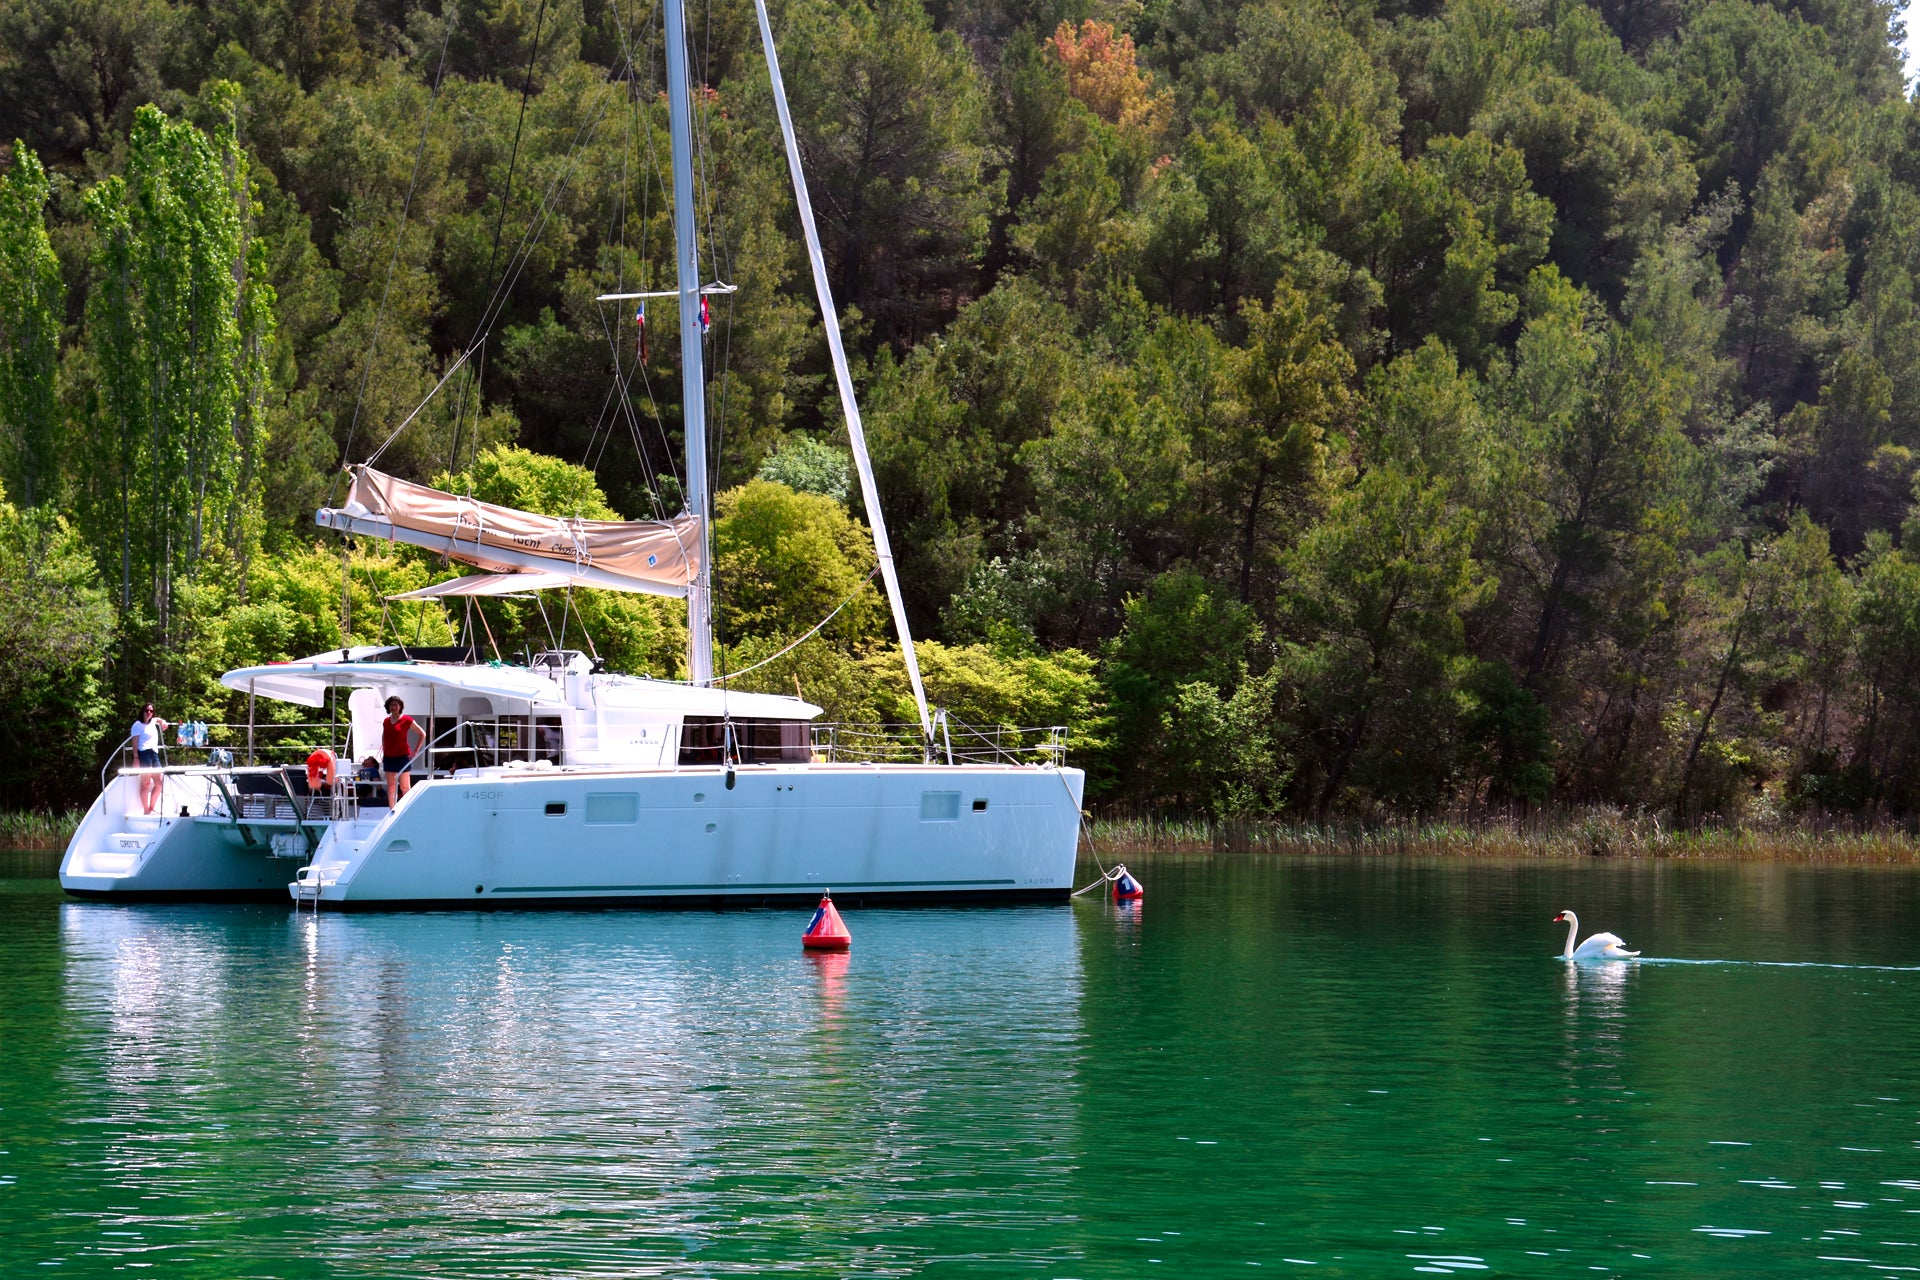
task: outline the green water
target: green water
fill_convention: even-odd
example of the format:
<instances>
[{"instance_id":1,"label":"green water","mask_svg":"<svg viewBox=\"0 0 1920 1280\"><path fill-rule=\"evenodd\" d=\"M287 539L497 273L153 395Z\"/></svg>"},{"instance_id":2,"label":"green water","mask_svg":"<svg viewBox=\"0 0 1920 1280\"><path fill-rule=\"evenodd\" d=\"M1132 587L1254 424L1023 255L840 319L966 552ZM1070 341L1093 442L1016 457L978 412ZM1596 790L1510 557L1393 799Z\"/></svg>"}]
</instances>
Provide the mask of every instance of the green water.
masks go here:
<instances>
[{"instance_id":1,"label":"green water","mask_svg":"<svg viewBox=\"0 0 1920 1280\"><path fill-rule=\"evenodd\" d=\"M1920 1266L1920 875L1909 871L1665 864L1519 865L1223 859L1136 860L1150 895L1139 913L1091 901L1053 908L849 912L851 957L809 958L796 945L804 912L300 915L275 907L119 907L65 901L47 880L0 881L0 1275L132 1273L187 1276L926 1275L1124 1277L1160 1275L1891 1276ZM1554 912L1568 905L1647 952L1642 964L1582 971L1560 964Z\"/></svg>"}]
</instances>

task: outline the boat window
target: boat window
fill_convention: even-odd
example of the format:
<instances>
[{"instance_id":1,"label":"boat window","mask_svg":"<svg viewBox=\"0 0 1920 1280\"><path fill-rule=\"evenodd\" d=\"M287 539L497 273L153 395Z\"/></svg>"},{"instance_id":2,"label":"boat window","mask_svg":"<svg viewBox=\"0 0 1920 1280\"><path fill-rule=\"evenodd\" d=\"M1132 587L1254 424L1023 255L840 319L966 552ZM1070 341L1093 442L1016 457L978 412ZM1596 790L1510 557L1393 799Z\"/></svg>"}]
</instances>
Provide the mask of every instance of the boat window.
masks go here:
<instances>
[{"instance_id":1,"label":"boat window","mask_svg":"<svg viewBox=\"0 0 1920 1280\"><path fill-rule=\"evenodd\" d=\"M636 793L590 793L585 798L584 821L590 825L631 825L637 822L638 806Z\"/></svg>"},{"instance_id":2,"label":"boat window","mask_svg":"<svg viewBox=\"0 0 1920 1280\"><path fill-rule=\"evenodd\" d=\"M972 803L972 812L985 812L988 808L988 800L984 798L975 798Z\"/></svg>"},{"instance_id":3,"label":"boat window","mask_svg":"<svg viewBox=\"0 0 1920 1280\"><path fill-rule=\"evenodd\" d=\"M724 762L723 749L730 723L735 758L741 763L806 763L812 759L811 727L809 722L801 720L750 720L689 716L684 721L681 738L680 764L719 764Z\"/></svg>"},{"instance_id":4,"label":"boat window","mask_svg":"<svg viewBox=\"0 0 1920 1280\"><path fill-rule=\"evenodd\" d=\"M559 764L561 754L561 724L557 717L541 717L536 721L524 715L503 715L490 719L468 715L463 698L462 726L464 741L458 754L471 757L474 765L495 766L518 760L547 759Z\"/></svg>"},{"instance_id":5,"label":"boat window","mask_svg":"<svg viewBox=\"0 0 1920 1280\"><path fill-rule=\"evenodd\" d=\"M535 721L535 758L560 764L562 755L562 735L561 722L558 717L540 716Z\"/></svg>"},{"instance_id":6,"label":"boat window","mask_svg":"<svg viewBox=\"0 0 1920 1280\"><path fill-rule=\"evenodd\" d=\"M957 821L959 816L960 792L923 792L920 809L920 820L924 822L938 822Z\"/></svg>"},{"instance_id":7,"label":"boat window","mask_svg":"<svg viewBox=\"0 0 1920 1280\"><path fill-rule=\"evenodd\" d=\"M545 805L545 816L564 816L567 811L567 804L563 802L550 802Z\"/></svg>"}]
</instances>

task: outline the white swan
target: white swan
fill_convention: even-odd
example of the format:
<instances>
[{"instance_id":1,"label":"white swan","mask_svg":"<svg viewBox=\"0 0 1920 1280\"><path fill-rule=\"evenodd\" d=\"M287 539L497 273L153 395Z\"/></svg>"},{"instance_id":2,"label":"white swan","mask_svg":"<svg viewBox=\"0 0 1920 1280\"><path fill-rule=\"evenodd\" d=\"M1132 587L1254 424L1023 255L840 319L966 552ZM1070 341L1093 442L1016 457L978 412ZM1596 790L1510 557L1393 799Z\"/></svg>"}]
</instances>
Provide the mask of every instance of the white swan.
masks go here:
<instances>
[{"instance_id":1,"label":"white swan","mask_svg":"<svg viewBox=\"0 0 1920 1280\"><path fill-rule=\"evenodd\" d=\"M1554 917L1555 924L1564 921L1568 926L1568 935L1562 958L1570 961L1617 960L1637 958L1641 953L1626 949L1623 940L1616 935L1605 932L1595 933L1575 946L1578 927L1578 916L1571 910L1565 910Z\"/></svg>"}]
</instances>

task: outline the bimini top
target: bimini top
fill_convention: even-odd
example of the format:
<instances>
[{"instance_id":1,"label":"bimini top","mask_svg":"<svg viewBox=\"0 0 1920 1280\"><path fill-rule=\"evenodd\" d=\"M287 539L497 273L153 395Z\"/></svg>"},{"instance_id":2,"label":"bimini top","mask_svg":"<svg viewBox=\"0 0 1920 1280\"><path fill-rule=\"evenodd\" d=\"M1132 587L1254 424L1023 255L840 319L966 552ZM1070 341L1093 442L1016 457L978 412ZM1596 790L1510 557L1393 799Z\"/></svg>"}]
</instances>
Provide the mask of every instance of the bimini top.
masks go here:
<instances>
[{"instance_id":1,"label":"bimini top","mask_svg":"<svg viewBox=\"0 0 1920 1280\"><path fill-rule=\"evenodd\" d=\"M328 688L423 689L429 686L532 703L593 706L664 714L765 719L812 720L823 710L800 699L774 694L740 692L615 674L590 672L584 659L574 654L539 654L533 667L486 663L409 660L400 650L382 646L356 646L287 662L235 669L221 676L222 685L237 691L311 707L323 706ZM580 675L583 700L570 699L566 676Z\"/></svg>"},{"instance_id":2,"label":"bimini top","mask_svg":"<svg viewBox=\"0 0 1920 1280\"><path fill-rule=\"evenodd\" d=\"M487 664L428 663L379 660L390 651L383 647L359 646L286 662L236 669L223 674L220 681L228 688L286 702L315 707L323 705L326 691L334 687L380 687L405 684L455 687L476 694L553 701L560 697L560 689L547 675L522 667Z\"/></svg>"}]
</instances>

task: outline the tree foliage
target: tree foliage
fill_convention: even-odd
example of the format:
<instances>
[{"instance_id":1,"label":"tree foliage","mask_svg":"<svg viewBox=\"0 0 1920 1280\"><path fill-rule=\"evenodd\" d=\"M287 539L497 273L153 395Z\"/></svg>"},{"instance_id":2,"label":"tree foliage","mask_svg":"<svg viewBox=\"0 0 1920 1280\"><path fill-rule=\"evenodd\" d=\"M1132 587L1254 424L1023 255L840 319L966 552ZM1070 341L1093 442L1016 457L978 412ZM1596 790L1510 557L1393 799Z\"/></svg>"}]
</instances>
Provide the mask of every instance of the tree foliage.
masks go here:
<instances>
[{"instance_id":1,"label":"tree foliage","mask_svg":"<svg viewBox=\"0 0 1920 1280\"><path fill-rule=\"evenodd\" d=\"M82 356L90 392L81 509L97 544L116 547L121 610L148 609L161 649L171 646L177 588L193 579L214 548L243 564L257 539L267 351L273 339L272 286L250 274L264 256L247 245L253 201L245 154L238 147L232 87L217 90L213 105L223 113L211 135L146 105L135 112L124 171L91 188L85 200L95 246Z\"/></svg>"},{"instance_id":2,"label":"tree foliage","mask_svg":"<svg viewBox=\"0 0 1920 1280\"><path fill-rule=\"evenodd\" d=\"M1315 0L1160 0L1133 6L790 0L773 18L928 689L961 720L1072 723L1096 802L1321 817L1592 802L1657 807L1685 823L1814 810L1920 814L1920 107L1906 98L1885 0L1323 4ZM685 504L677 313L596 301L672 283L672 214L655 18L604 4L187 5L183 0L0 0L0 116L18 136L0 187L0 460L17 530L113 622L46 625L88 646L68 721L76 741L112 732L89 699L151 693L216 708L218 668L360 640L461 636L502 652L588 642L617 668L683 671L684 617L670 601L596 593L445 608L383 599L450 569L417 552L315 543L310 519L348 460L561 516L669 517ZM908 719L898 645L875 585L865 502L854 488L749 6L730 0L693 14L702 280L723 279L707 341L721 659L740 687L802 692L840 719Z\"/></svg>"},{"instance_id":3,"label":"tree foliage","mask_svg":"<svg viewBox=\"0 0 1920 1280\"><path fill-rule=\"evenodd\" d=\"M51 194L47 176L34 153L16 140L8 170L0 179L0 469L0 475L28 508L54 498L47 486L60 475L60 443L55 384L61 324L64 317L64 286L42 214Z\"/></svg>"}]
</instances>

